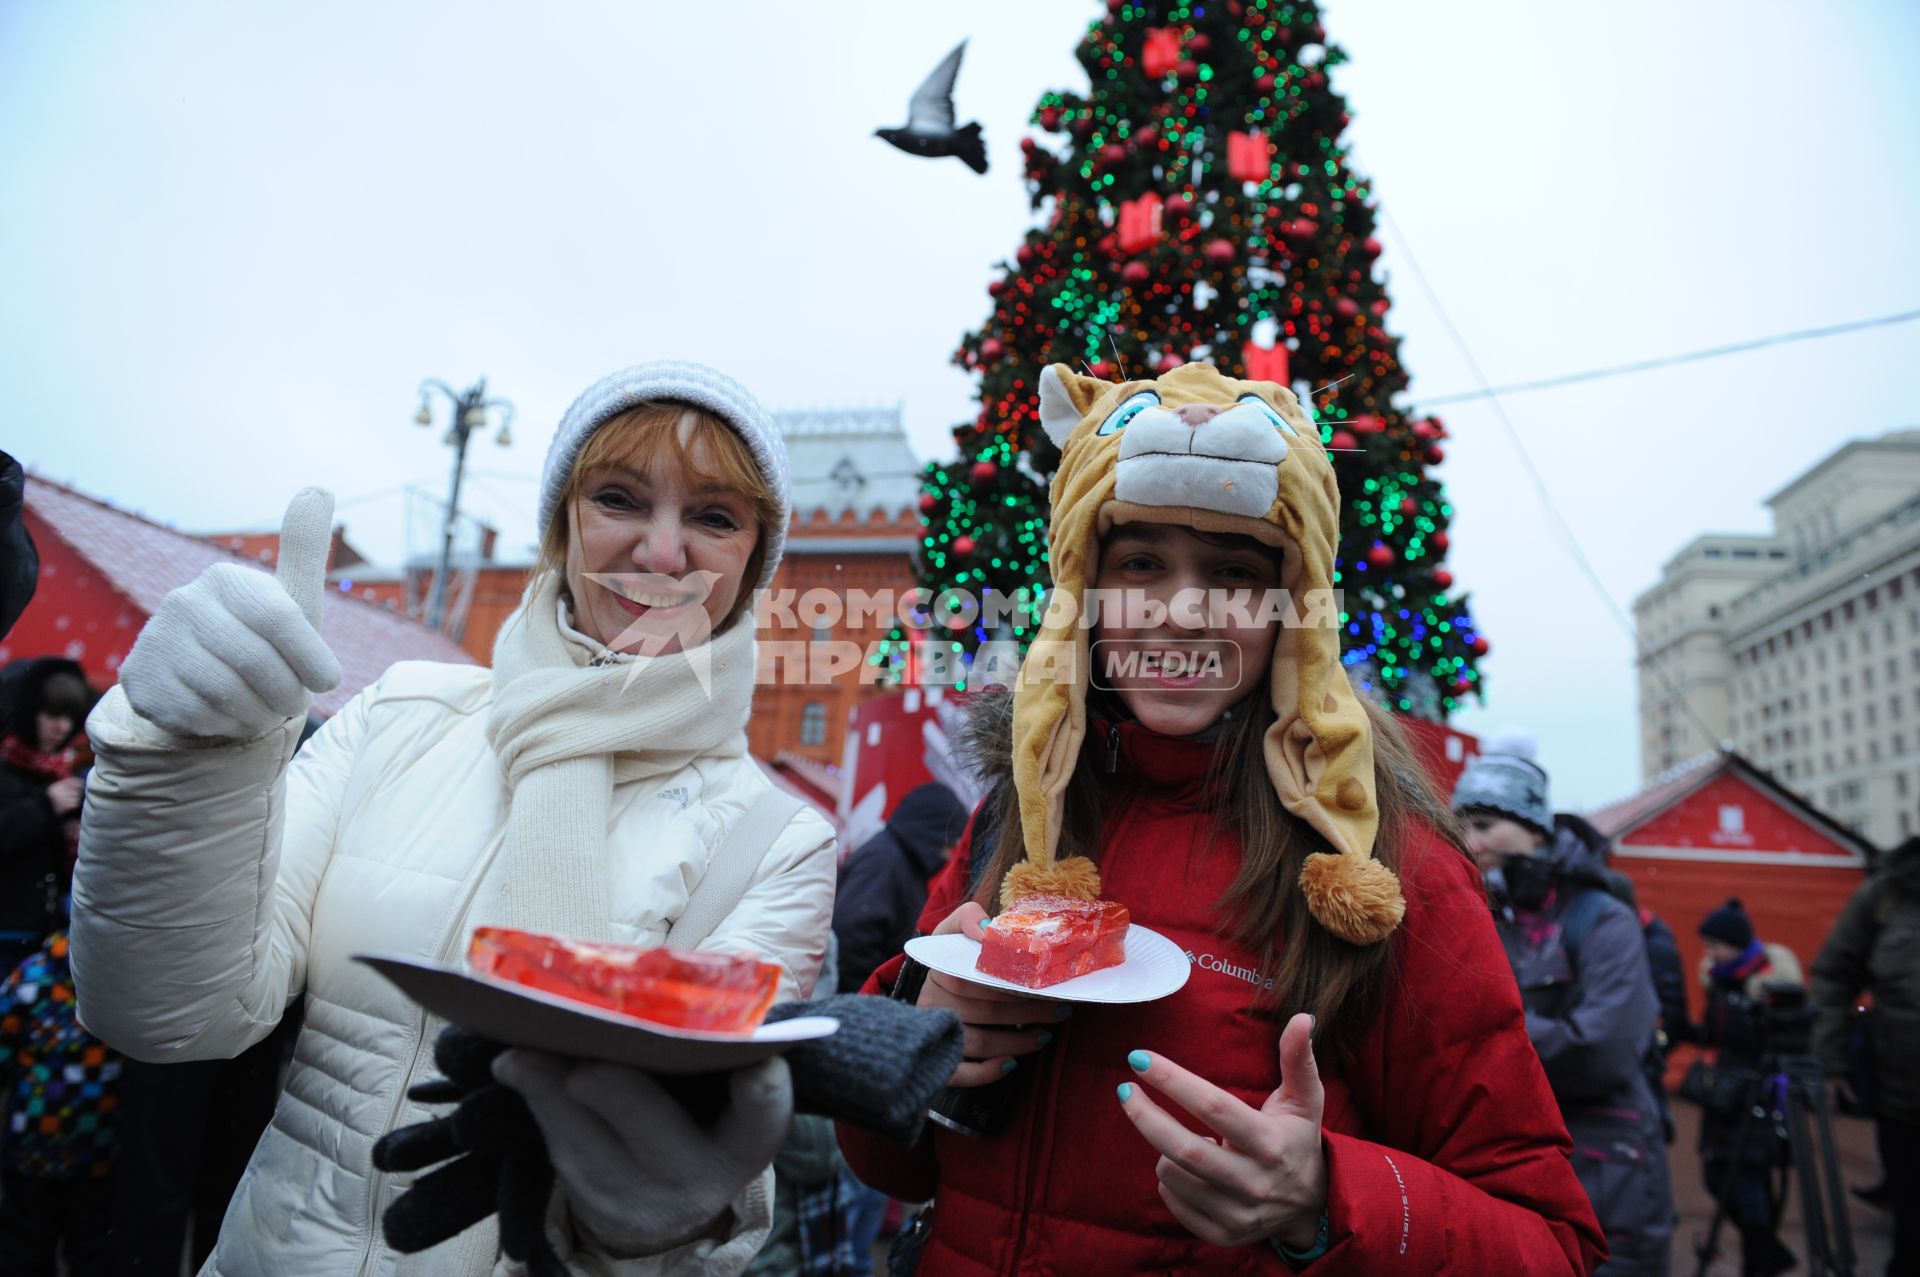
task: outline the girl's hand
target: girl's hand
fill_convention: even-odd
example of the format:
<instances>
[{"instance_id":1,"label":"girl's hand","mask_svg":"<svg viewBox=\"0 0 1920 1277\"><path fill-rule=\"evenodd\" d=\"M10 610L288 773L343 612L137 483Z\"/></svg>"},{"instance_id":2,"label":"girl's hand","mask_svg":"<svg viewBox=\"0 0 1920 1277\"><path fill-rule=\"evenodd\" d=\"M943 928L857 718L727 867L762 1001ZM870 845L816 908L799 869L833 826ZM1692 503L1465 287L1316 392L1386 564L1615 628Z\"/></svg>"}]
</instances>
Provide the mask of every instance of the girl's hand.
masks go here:
<instances>
[{"instance_id":1,"label":"girl's hand","mask_svg":"<svg viewBox=\"0 0 1920 1277\"><path fill-rule=\"evenodd\" d=\"M1137 1051L1128 1060L1140 1078L1221 1137L1213 1140L1194 1133L1153 1102L1144 1087L1122 1084L1121 1104L1141 1135L1163 1155L1156 1167L1160 1195L1177 1220L1198 1238L1219 1246L1249 1245L1275 1237L1296 1251L1312 1247L1329 1193L1320 1124L1325 1099L1311 1044L1312 1017L1302 1014L1291 1018L1278 1043L1282 1082L1257 1111L1227 1092L1157 1054Z\"/></svg>"},{"instance_id":2,"label":"girl's hand","mask_svg":"<svg viewBox=\"0 0 1920 1277\"><path fill-rule=\"evenodd\" d=\"M964 1057L948 1084L957 1087L978 1087L1000 1079L1016 1067L1015 1057L1035 1052L1052 1040L1051 1026L1068 1017L1068 1005L1028 998L938 972L930 972L917 1001L918 1006L948 1009L962 1020L965 1032ZM936 926L932 935L958 933L984 941L985 911L979 904L967 901Z\"/></svg>"},{"instance_id":3,"label":"girl's hand","mask_svg":"<svg viewBox=\"0 0 1920 1277\"><path fill-rule=\"evenodd\" d=\"M77 777L68 777L49 784L45 791L48 800L56 815L65 816L77 810L81 804L83 792L83 782Z\"/></svg>"}]
</instances>

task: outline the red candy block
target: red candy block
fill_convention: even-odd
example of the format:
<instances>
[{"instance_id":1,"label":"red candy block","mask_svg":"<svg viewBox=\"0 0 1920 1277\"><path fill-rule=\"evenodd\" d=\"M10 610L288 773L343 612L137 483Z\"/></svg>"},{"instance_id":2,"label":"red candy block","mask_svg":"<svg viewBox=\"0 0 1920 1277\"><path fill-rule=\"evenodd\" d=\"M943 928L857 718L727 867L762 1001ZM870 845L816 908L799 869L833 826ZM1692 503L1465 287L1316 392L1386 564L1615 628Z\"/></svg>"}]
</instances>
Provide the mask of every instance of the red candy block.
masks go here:
<instances>
[{"instance_id":1,"label":"red candy block","mask_svg":"<svg viewBox=\"0 0 1920 1277\"><path fill-rule=\"evenodd\" d=\"M727 954L568 940L504 928L482 927L475 930L469 949L469 962L474 973L675 1028L720 1032L750 1032L759 1026L775 995L780 968L746 954Z\"/></svg>"},{"instance_id":2,"label":"red candy block","mask_svg":"<svg viewBox=\"0 0 1920 1277\"><path fill-rule=\"evenodd\" d=\"M977 965L979 972L1030 988L1043 988L1124 962L1124 940L1130 924L1127 908L1114 902L1084 900L1058 896L1038 895L1022 899L991 921Z\"/></svg>"}]
</instances>

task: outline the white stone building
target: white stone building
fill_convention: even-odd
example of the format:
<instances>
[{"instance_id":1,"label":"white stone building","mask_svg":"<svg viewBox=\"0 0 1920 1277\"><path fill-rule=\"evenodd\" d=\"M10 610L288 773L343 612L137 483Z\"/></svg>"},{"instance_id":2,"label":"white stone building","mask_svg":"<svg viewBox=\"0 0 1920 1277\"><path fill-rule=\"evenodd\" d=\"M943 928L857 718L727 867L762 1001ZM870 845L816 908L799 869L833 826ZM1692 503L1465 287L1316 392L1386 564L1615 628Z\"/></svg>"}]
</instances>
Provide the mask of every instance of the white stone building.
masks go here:
<instances>
[{"instance_id":1,"label":"white stone building","mask_svg":"<svg viewBox=\"0 0 1920 1277\"><path fill-rule=\"evenodd\" d=\"M1638 642L1642 772L1648 779L1721 744L1730 745L1813 804L1877 844L1888 846L1920 831L1920 429L1849 442L1768 499L1775 528L1771 535L1707 534L1692 540L1664 565L1660 581L1634 601Z\"/></svg>"}]
</instances>

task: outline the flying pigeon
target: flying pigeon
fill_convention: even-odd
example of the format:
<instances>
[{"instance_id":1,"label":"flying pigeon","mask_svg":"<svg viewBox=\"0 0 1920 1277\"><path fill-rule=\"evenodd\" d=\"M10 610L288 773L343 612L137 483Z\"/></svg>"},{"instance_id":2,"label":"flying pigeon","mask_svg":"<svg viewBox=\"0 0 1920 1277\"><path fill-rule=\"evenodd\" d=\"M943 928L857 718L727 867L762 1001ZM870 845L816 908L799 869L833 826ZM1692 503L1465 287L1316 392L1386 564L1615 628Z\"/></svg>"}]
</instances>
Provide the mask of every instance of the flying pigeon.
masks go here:
<instances>
[{"instance_id":1,"label":"flying pigeon","mask_svg":"<svg viewBox=\"0 0 1920 1277\"><path fill-rule=\"evenodd\" d=\"M976 121L956 130L952 92L966 44L964 39L939 65L917 89L910 100L909 119L905 127L876 129L875 135L908 154L924 157L957 156L978 174L986 174L988 166L980 126Z\"/></svg>"}]
</instances>

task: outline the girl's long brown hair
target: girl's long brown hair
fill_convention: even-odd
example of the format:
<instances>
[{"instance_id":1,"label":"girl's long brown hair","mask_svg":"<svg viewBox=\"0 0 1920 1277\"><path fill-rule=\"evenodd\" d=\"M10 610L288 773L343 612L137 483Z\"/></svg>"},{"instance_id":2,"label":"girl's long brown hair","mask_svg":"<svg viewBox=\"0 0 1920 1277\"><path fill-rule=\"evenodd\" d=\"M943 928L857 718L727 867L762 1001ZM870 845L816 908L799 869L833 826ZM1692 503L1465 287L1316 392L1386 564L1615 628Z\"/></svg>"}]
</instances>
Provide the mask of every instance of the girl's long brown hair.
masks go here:
<instances>
[{"instance_id":1,"label":"girl's long brown hair","mask_svg":"<svg viewBox=\"0 0 1920 1277\"><path fill-rule=\"evenodd\" d=\"M1206 789L1222 803L1204 837L1211 845L1240 844L1241 866L1218 906L1231 920L1230 936L1257 952L1271 984L1256 995L1256 1004L1277 1019L1302 1011L1315 1015L1318 1050L1336 1057L1349 1050L1377 1012L1393 953L1394 938L1367 947L1334 937L1312 918L1296 882L1306 856L1330 849L1317 832L1284 810L1266 770L1263 739L1276 718L1263 683L1226 725L1216 744ZM1380 824L1373 855L1391 869L1400 870L1403 849L1422 823L1438 831L1465 854L1464 838L1394 718L1364 698L1372 734ZM1099 862L1104 780L1100 760L1105 745L1090 732L1065 793L1059 856L1084 855ZM974 896L991 913L1001 879L1025 855L1017 802L1006 794L992 862Z\"/></svg>"}]
</instances>

